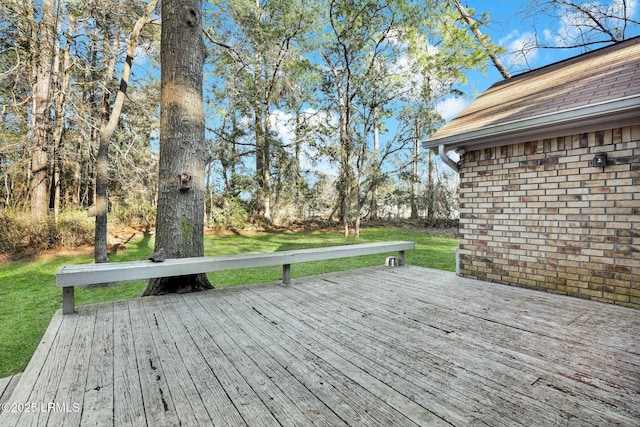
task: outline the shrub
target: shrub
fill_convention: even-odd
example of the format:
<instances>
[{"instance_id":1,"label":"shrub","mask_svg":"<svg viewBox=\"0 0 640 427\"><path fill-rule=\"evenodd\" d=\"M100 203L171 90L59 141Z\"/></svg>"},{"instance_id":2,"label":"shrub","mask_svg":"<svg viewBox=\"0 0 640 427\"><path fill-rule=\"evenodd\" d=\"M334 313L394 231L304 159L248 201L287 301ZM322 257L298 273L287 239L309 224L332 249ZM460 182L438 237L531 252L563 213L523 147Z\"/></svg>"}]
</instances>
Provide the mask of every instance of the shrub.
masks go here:
<instances>
[{"instance_id":1,"label":"shrub","mask_svg":"<svg viewBox=\"0 0 640 427\"><path fill-rule=\"evenodd\" d=\"M110 217L120 224L137 225L141 226L146 229L155 227L157 207L142 198L136 198L132 204L126 201L121 201L113 204L109 213Z\"/></svg>"},{"instance_id":2,"label":"shrub","mask_svg":"<svg viewBox=\"0 0 640 427\"><path fill-rule=\"evenodd\" d=\"M234 198L226 199L222 197L219 197L211 201L212 204L209 210L207 225L212 228L223 229L240 229L248 227L250 224L248 211L241 200Z\"/></svg>"},{"instance_id":3,"label":"shrub","mask_svg":"<svg viewBox=\"0 0 640 427\"><path fill-rule=\"evenodd\" d=\"M50 234L53 234L55 245L67 248L71 248L89 244L93 244L94 238L94 223L93 218L89 219L85 211L73 210L65 210L59 214L58 222L56 223L52 220L49 221L49 226Z\"/></svg>"},{"instance_id":4,"label":"shrub","mask_svg":"<svg viewBox=\"0 0 640 427\"><path fill-rule=\"evenodd\" d=\"M0 210L0 253L8 253L14 251L28 243L28 239L25 239L28 234L27 230L28 224L25 220L25 215L13 210L8 209Z\"/></svg>"},{"instance_id":5,"label":"shrub","mask_svg":"<svg viewBox=\"0 0 640 427\"><path fill-rule=\"evenodd\" d=\"M88 219L84 211L74 210L66 210L60 213L57 224L53 218L46 221L33 221L29 213L13 210L5 209L0 211L0 253L9 253L27 250L32 251L49 249L57 247L71 248L92 243L94 230L92 221Z\"/></svg>"},{"instance_id":6,"label":"shrub","mask_svg":"<svg viewBox=\"0 0 640 427\"><path fill-rule=\"evenodd\" d=\"M459 228L459 219L455 218L439 217L440 218L428 219L424 219L424 226L431 228Z\"/></svg>"}]
</instances>

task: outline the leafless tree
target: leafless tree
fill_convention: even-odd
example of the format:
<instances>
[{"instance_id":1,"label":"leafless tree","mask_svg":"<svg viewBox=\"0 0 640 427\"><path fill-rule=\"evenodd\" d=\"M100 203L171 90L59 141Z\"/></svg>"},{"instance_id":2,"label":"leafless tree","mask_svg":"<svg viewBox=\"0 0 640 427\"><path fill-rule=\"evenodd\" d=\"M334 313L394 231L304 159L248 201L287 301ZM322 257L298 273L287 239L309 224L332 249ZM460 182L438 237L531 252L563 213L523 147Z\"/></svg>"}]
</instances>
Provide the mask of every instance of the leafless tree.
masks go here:
<instances>
[{"instance_id":1,"label":"leafless tree","mask_svg":"<svg viewBox=\"0 0 640 427\"><path fill-rule=\"evenodd\" d=\"M527 6L527 10L522 12L528 19L540 14L547 16L560 24L556 32L546 30L541 34L536 34L536 47L557 49L584 48L594 45L600 45L614 43L627 39L632 34L637 34L640 22L631 15L633 10L628 0L611 0L607 2L599 2L571 0L533 0Z\"/></svg>"},{"instance_id":2,"label":"leafless tree","mask_svg":"<svg viewBox=\"0 0 640 427\"><path fill-rule=\"evenodd\" d=\"M159 0L150 0L146 7L143 15L137 21L129 38L125 62L119 87L114 104L110 109L108 92L105 92L102 115L103 119L101 124L99 136L99 146L96 159L96 217L94 251L94 262L107 262L107 219L108 203L107 192L109 176L109 149L111 138L117 127L120 116L125 99L135 51L138 39L144 26L151 22L153 13Z\"/></svg>"}]
</instances>

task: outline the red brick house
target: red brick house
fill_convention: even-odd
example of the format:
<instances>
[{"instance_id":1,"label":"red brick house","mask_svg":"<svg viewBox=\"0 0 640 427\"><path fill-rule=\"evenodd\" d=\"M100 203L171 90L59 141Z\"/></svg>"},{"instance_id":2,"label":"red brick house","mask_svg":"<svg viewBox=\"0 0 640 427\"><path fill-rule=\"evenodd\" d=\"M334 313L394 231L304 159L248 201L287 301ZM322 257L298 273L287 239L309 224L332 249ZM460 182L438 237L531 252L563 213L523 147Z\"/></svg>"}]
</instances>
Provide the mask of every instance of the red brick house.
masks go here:
<instances>
[{"instance_id":1,"label":"red brick house","mask_svg":"<svg viewBox=\"0 0 640 427\"><path fill-rule=\"evenodd\" d=\"M444 161L460 172L460 225L459 272L462 276L640 308L640 36L628 40L498 82L481 95L457 116L422 145L426 148L438 148ZM446 153L455 150L462 156L457 164L447 157Z\"/></svg>"}]
</instances>

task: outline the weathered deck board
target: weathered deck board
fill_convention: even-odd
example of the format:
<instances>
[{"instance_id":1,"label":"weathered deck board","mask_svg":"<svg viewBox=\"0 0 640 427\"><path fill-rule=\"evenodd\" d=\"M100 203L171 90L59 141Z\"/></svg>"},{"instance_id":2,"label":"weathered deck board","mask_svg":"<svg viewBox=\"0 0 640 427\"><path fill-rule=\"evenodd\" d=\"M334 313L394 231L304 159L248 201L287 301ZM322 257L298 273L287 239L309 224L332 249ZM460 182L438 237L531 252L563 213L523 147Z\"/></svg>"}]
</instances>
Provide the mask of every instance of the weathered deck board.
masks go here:
<instances>
[{"instance_id":1,"label":"weathered deck board","mask_svg":"<svg viewBox=\"0 0 640 427\"><path fill-rule=\"evenodd\" d=\"M45 343L44 350L48 353L43 358L43 365L36 366L38 373L37 378L30 389L25 390L26 399L22 400L14 399L36 405L30 408L31 412L24 412L15 414L20 418L20 425L31 426L47 425L50 412L42 407L54 402L67 403L66 396L57 401L56 392L62 378L65 366L71 350L76 328L80 320L86 320L87 315L79 315L69 323L64 322L60 324L54 339L51 343ZM13 394L22 394L23 390L22 384L26 382L23 377ZM82 347L78 345L77 349L81 351ZM26 369L25 373L31 370ZM56 323L53 319L52 323Z\"/></svg>"},{"instance_id":2,"label":"weathered deck board","mask_svg":"<svg viewBox=\"0 0 640 427\"><path fill-rule=\"evenodd\" d=\"M154 341L152 324L149 324L145 310L145 305L149 303L152 299L145 301L138 299L129 301L129 312L132 329L132 337L134 341L137 369L142 395L143 409L146 416L147 425L151 426L158 425L176 425L180 422L171 397L171 392L168 387L167 378L164 371L164 355L157 350Z\"/></svg>"},{"instance_id":3,"label":"weathered deck board","mask_svg":"<svg viewBox=\"0 0 640 427\"><path fill-rule=\"evenodd\" d=\"M14 390L17 385L22 374L18 372L18 374L3 378L0 378L0 404L7 402L10 398Z\"/></svg>"},{"instance_id":4,"label":"weathered deck board","mask_svg":"<svg viewBox=\"0 0 640 427\"><path fill-rule=\"evenodd\" d=\"M312 317L308 307L299 305L303 319L297 318L290 309L298 305L295 301L279 301L284 308L280 308L277 303L267 306L259 299L254 299L251 303L258 307L258 312L273 324L286 324L284 331L292 337L305 345L320 358L333 366L345 376L374 394L383 402L396 410L398 422L405 417L420 425L446 425L441 416L436 415L434 411L449 412L448 408L433 395L430 396L430 404L425 406L415 400L421 394L428 393L428 390L417 387L406 376L412 376L411 372L390 372L386 367L385 354L371 355L367 348L368 344L357 337L346 335L339 330L332 330L330 326L331 313L324 319L328 322L319 323ZM469 420L462 416L458 421L467 424ZM259 296L269 300L269 293L264 293ZM268 313L271 317L267 317L264 313ZM372 364L372 358L377 360ZM407 396L413 394L413 399Z\"/></svg>"},{"instance_id":5,"label":"weathered deck board","mask_svg":"<svg viewBox=\"0 0 640 427\"><path fill-rule=\"evenodd\" d=\"M131 321L129 305L126 301L113 304L113 363L113 379L112 394L108 390L108 383L95 386L100 388L98 392L105 391L105 399L112 395L114 404L100 409L106 412L114 407L119 409L113 411L114 426L142 426L146 424L146 419L143 402L143 397L139 375L135 375L139 372L133 331L134 331ZM99 423L100 415L91 413L92 418L94 414Z\"/></svg>"},{"instance_id":6,"label":"weathered deck board","mask_svg":"<svg viewBox=\"0 0 640 427\"><path fill-rule=\"evenodd\" d=\"M482 421L496 422L494 411L489 412L486 408L497 407L504 418L500 419L502 425L508 425L508 417L521 411L516 409L528 407L520 402L512 403L504 396L499 396L495 393L488 399L476 390L479 378L470 380L459 374L455 385L450 376L451 362L441 357L435 357L429 351L429 344L426 340L423 346L419 345L414 332L404 332L398 328L390 329L371 327L370 317L376 316L368 311L352 310L331 313L332 306L324 304L320 305L316 303L317 309L312 306L306 307L305 314L314 319L312 324L317 328L332 328L329 335L337 338L353 353L346 355L352 360L361 360L364 368L373 361L382 361L378 364L382 368L378 373L385 382L398 383L398 379L389 381L394 375L410 383L400 384L399 390L412 391L417 395L422 394L429 397L422 404L438 413L448 413L445 417L448 421L467 425L473 423L474 419L464 418L464 414L482 413ZM372 321L377 324L390 324L388 319L378 318ZM427 339L443 340L440 330ZM304 295L295 300L298 304L304 305L307 299ZM450 345L446 352L450 355L458 349ZM491 405L493 400L501 401L499 405ZM446 402L441 401L441 396L446 396ZM475 369L482 368L476 363ZM421 334L421 340L426 337ZM389 335L390 330L395 332Z\"/></svg>"},{"instance_id":7,"label":"weathered deck board","mask_svg":"<svg viewBox=\"0 0 640 427\"><path fill-rule=\"evenodd\" d=\"M278 425L276 418L257 395L249 383L229 357L229 354L235 354L242 355L237 347L232 346L225 333L219 325L217 319L212 318L205 308L200 304L199 299L189 298L184 298L184 300L175 302L182 316L186 316L185 320L189 326L190 334L211 371L216 377L231 402L227 405L229 413L224 413L224 416L233 417L231 425L241 425L242 420L250 425ZM235 408L235 412L231 408Z\"/></svg>"},{"instance_id":8,"label":"weathered deck board","mask_svg":"<svg viewBox=\"0 0 640 427\"><path fill-rule=\"evenodd\" d=\"M79 425L82 413L78 410L73 410L72 404L84 405L85 388L88 374L86 367L91 365L92 349L95 353L95 348L92 348L92 342L94 327L101 326L96 321L97 305L87 306L87 307L79 317L78 323L69 341L64 343L68 347L68 351L59 353L60 359L55 363L59 366L60 376L53 376L50 381L57 381L57 387L47 387L48 390L52 390L52 394L46 393L34 399L41 402L62 404L60 410L48 410L42 413L48 415L47 424L52 425ZM66 332L64 326L60 332ZM45 424L40 421L38 425Z\"/></svg>"},{"instance_id":9,"label":"weathered deck board","mask_svg":"<svg viewBox=\"0 0 640 427\"><path fill-rule=\"evenodd\" d=\"M215 375L217 369L213 368L207 363L201 363L210 357L211 353L201 351L198 346L199 342L208 341L197 336L192 336L191 328L185 328L179 317L184 315L184 310L178 312L170 297L156 301L170 336L174 337L177 351L176 357L182 361L189 377L198 381L192 381L194 389L199 395L193 398L195 403L202 407L195 409L207 414L214 425L237 425L242 423L242 418L238 413L223 387ZM202 424L208 424L208 420L198 420ZM203 320L194 318L192 322L200 322Z\"/></svg>"},{"instance_id":10,"label":"weathered deck board","mask_svg":"<svg viewBox=\"0 0 640 427\"><path fill-rule=\"evenodd\" d=\"M88 363L87 373L84 388L82 421L81 426L96 426L113 424L114 413L111 409L114 398L114 316L112 303L97 306L93 336L88 337L91 341L90 347L91 351L87 358L80 363Z\"/></svg>"},{"instance_id":11,"label":"weathered deck board","mask_svg":"<svg viewBox=\"0 0 640 427\"><path fill-rule=\"evenodd\" d=\"M260 313L254 310L253 314L260 317L247 316L246 311L234 310L228 311L229 317L258 345L269 349L270 353L280 361L286 361L285 369L295 377L322 401L335 412L337 416L349 425L367 426L384 425L416 425L410 421L403 423L404 419L399 413L386 405L382 401L373 399L369 392L361 389L352 382L346 382L340 371L329 365L304 346L304 340L299 342L283 333L271 322L264 322ZM226 301L233 300L234 294L230 299L225 296Z\"/></svg>"},{"instance_id":12,"label":"weathered deck board","mask_svg":"<svg viewBox=\"0 0 640 427\"><path fill-rule=\"evenodd\" d=\"M302 423L306 424L333 425L337 426L345 424L312 393L286 370L287 365L276 359L271 355L271 346L264 347L256 345L254 341L247 337L241 326L231 320L227 313L235 311L236 305L225 306L224 301L207 301L206 309L231 341L246 355L246 359L240 358L252 362L239 364L238 367L264 402L270 402L271 410L281 424L294 426L300 424L300 414L303 414ZM272 380L277 377L277 381Z\"/></svg>"},{"instance_id":13,"label":"weathered deck board","mask_svg":"<svg viewBox=\"0 0 640 427\"><path fill-rule=\"evenodd\" d=\"M430 314L426 316L422 313L409 313L411 319L419 324L423 323L429 327L420 331L420 336L428 335L430 328L447 332L445 337L436 338L441 354L450 354L454 350L468 349L467 358L458 362L458 368L464 372L469 366L473 366L472 373L487 372L492 375L485 380L492 380L491 376L500 378L499 386L504 390L503 384L511 384L526 390L530 385L545 381L555 381L559 384L549 384L559 395L556 401L564 406L559 409L566 410L569 415L572 408L567 404L574 402L585 416L595 406L602 413L610 413L610 407L617 405L624 401L640 409L640 401L633 387L637 389L637 363L634 370L626 372L622 366L622 378L617 364L603 358L595 361L602 365L614 367L614 376L604 380L599 376L594 376L593 364L584 372L576 371L565 365L562 372L548 374L548 362L538 371L529 369L531 364L536 364L534 357L521 353L528 350L533 353L545 351L545 356L562 366L562 354L578 361L586 349L569 344L565 347L544 345L556 341L548 339L548 334L540 336L526 331L519 327L513 328L497 323L493 327L497 332L488 342L494 344L480 352L478 348L469 348L465 342L459 340L465 338L464 332L459 330L464 323L464 316L457 312L451 324L433 326L434 321L441 322L451 316L451 311L435 311L435 307L431 307ZM353 315L350 321L357 322L359 317L368 317L367 307L384 307L385 300L371 301L372 293L365 294L354 284L346 293L354 294L350 307L364 315ZM472 347L482 343L481 337L487 331L487 327L472 328L479 323L473 317L468 324L472 329L466 337ZM595 384L609 389L592 402L587 403L594 393L592 389ZM525 415L521 413L532 403L522 402L514 402L516 408L522 408L514 413L520 416ZM414 306L400 300L396 306L403 310L403 316ZM505 372L505 365L513 365L520 372L527 375L513 376L513 372ZM483 352L490 357L489 364L480 364ZM459 341L444 349L443 344L452 339ZM574 390L574 394L568 396L560 391L560 386L565 390ZM636 377L635 381L627 382L624 374ZM594 415L592 424L598 424L600 415ZM620 393L619 384L625 384L632 389L623 388ZM567 384L567 379L578 381L578 384ZM503 360L500 356L505 350L509 352ZM503 401L499 409L510 407ZM590 362L595 360L589 348ZM491 387L491 383L484 382L483 387ZM321 283L315 291L323 291ZM542 397L535 394L527 393L536 398ZM402 292L402 298L411 293ZM406 336L407 343L412 336ZM465 355L457 351L457 356ZM436 359L433 364L441 364ZM326 293L325 298L333 297ZM341 329L348 328L346 323ZM514 399L511 395L506 399ZM426 360L423 355L420 360ZM467 385L466 390L472 389Z\"/></svg>"},{"instance_id":14,"label":"weathered deck board","mask_svg":"<svg viewBox=\"0 0 640 427\"><path fill-rule=\"evenodd\" d=\"M299 279L291 286L276 284L218 289L197 294L171 295L81 307L75 315L56 314L8 402L16 407L23 403L36 404L37 411L0 413L0 426L57 425L171 426L176 425L267 426L346 425L357 426L476 425L481 426L640 425L640 311L461 278L449 273L414 267L394 268L378 267Z\"/></svg>"}]
</instances>

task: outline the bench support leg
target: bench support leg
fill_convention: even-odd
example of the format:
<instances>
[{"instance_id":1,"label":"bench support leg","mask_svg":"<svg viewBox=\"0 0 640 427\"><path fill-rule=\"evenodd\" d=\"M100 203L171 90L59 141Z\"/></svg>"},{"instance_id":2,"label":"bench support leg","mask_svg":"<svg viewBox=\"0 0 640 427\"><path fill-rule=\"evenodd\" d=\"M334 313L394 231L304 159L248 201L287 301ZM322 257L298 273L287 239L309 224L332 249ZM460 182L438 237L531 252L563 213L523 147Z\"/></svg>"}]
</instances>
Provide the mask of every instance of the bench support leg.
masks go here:
<instances>
[{"instance_id":1,"label":"bench support leg","mask_svg":"<svg viewBox=\"0 0 640 427\"><path fill-rule=\"evenodd\" d=\"M69 287L62 287L62 302L63 314L70 314L74 313L74 287L73 286Z\"/></svg>"},{"instance_id":2,"label":"bench support leg","mask_svg":"<svg viewBox=\"0 0 640 427\"><path fill-rule=\"evenodd\" d=\"M290 264L284 264L283 267L283 279L282 279L284 284L290 284Z\"/></svg>"},{"instance_id":3,"label":"bench support leg","mask_svg":"<svg viewBox=\"0 0 640 427\"><path fill-rule=\"evenodd\" d=\"M398 251L398 266L404 266L405 262L405 251Z\"/></svg>"}]
</instances>

